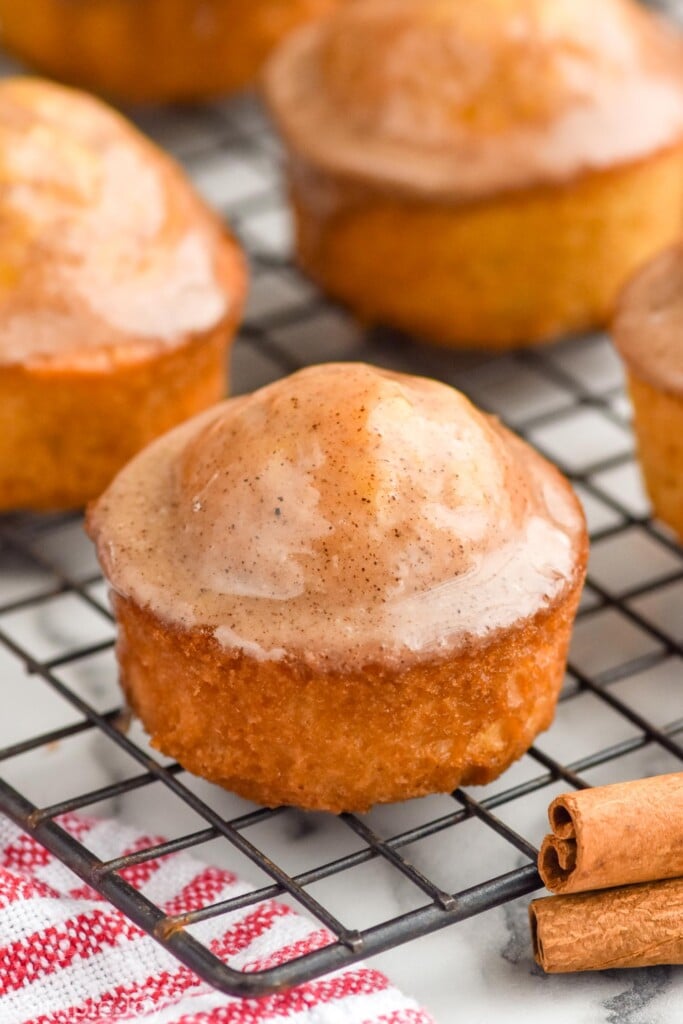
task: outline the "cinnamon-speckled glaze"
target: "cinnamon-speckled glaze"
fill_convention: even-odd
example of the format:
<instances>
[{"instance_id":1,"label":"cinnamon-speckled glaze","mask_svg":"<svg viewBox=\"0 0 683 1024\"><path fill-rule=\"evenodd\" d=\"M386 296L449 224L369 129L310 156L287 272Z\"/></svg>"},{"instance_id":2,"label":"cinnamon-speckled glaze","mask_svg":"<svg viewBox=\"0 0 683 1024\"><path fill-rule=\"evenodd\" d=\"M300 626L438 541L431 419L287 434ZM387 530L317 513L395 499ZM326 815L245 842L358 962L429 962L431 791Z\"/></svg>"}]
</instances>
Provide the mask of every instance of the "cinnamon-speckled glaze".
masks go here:
<instances>
[{"instance_id":1,"label":"cinnamon-speckled glaze","mask_svg":"<svg viewBox=\"0 0 683 1024\"><path fill-rule=\"evenodd\" d=\"M579 174L634 161L679 142L683 129L683 49L679 32L630 0L489 0L485 3L444 0L378 0L346 6L335 15L290 37L272 59L267 76L267 92L272 111L291 148L321 169L414 192L456 199L469 199L511 189L567 181Z\"/></svg>"},{"instance_id":2,"label":"cinnamon-speckled glaze","mask_svg":"<svg viewBox=\"0 0 683 1024\"><path fill-rule=\"evenodd\" d=\"M236 247L226 244L223 228L188 186L176 165L113 111L91 97L38 79L9 79L0 84L0 365L56 365L92 369L136 361L233 320L242 297L243 271Z\"/></svg>"},{"instance_id":3,"label":"cinnamon-speckled glaze","mask_svg":"<svg viewBox=\"0 0 683 1024\"><path fill-rule=\"evenodd\" d=\"M378 662L399 667L452 654L555 605L577 586L585 551L585 524L572 490L555 469L493 419L482 414L454 389L433 381L386 372L360 364L312 367L247 396L229 400L165 436L127 465L90 513L89 523L106 575L115 591L170 625L208 629L223 646L265 660L290 657L328 669Z\"/></svg>"}]
</instances>

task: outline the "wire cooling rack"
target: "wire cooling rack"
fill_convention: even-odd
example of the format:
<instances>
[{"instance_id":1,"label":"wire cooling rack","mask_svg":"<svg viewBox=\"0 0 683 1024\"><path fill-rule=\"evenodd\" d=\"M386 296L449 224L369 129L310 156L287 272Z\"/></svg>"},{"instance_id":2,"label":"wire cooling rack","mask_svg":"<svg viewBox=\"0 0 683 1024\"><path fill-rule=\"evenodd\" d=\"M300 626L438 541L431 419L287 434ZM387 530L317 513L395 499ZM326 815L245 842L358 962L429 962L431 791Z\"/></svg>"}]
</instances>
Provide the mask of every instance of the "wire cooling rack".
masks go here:
<instances>
[{"instance_id":1,"label":"wire cooling rack","mask_svg":"<svg viewBox=\"0 0 683 1024\"><path fill-rule=\"evenodd\" d=\"M541 887L534 863L544 809L557 790L678 768L683 757L683 552L661 526L650 520L638 477L619 365L605 336L599 334L501 358L463 356L432 349L385 330L362 331L302 279L290 261L291 231L278 175L278 148L253 100L146 114L139 123L184 162L201 192L227 216L250 254L254 281L247 316L233 352L233 391L247 391L314 361L358 359L433 376L456 385L548 455L572 480L583 499L592 529L593 557L556 724L501 780L483 790L412 802L416 821L393 830L391 814L343 815L337 821L354 843L318 853L312 833L306 870L292 872L272 857L258 830L278 818L301 815L292 809L249 808L227 817L181 768L152 752L141 735L121 729L121 708L103 705L97 674L106 659L111 672L113 630L105 593L85 542L64 544L80 530L78 516L0 518L0 739L4 744L16 723L19 736L0 749L0 809L204 979L227 994L256 995L281 990L513 900ZM332 932L331 945L267 970L244 974L223 963L191 932L194 924L280 896L288 897ZM125 868L190 849L198 853L217 842L227 844L253 866L264 881L245 894L182 916L168 916L120 875ZM171 839L104 863L59 825L58 816L155 788L196 817L200 824ZM36 804L11 768L24 757L74 742L85 734L95 735L98 747L113 744L127 766L122 779L94 787L74 781L66 798ZM379 860L413 892L407 911L360 928L324 900L324 880L348 877L349 907L353 902L354 869ZM468 823L477 822L476 859L494 867L469 885L457 884L423 852L426 843L447 849L458 861ZM35 732L36 709L49 698L67 709L67 723ZM13 720L26 679L17 669L23 666L38 689L29 722ZM78 685L78 667L92 665L90 690ZM534 805L533 827L515 809Z\"/></svg>"}]
</instances>

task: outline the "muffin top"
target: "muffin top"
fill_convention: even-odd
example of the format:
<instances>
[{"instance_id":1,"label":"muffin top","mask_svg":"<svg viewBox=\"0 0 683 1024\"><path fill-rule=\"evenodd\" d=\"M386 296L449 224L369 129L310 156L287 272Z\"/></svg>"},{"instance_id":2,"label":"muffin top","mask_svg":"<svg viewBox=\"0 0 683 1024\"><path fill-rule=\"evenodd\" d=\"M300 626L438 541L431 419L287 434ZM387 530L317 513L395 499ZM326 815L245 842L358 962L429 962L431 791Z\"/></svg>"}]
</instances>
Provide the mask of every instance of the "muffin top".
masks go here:
<instances>
[{"instance_id":1,"label":"muffin top","mask_svg":"<svg viewBox=\"0 0 683 1024\"><path fill-rule=\"evenodd\" d=\"M152 349L172 345L219 326L242 296L243 274L239 252L191 188L178 167L115 112L90 96L40 80L11 78L0 84L0 363L96 369L145 357Z\"/></svg>"},{"instance_id":2,"label":"muffin top","mask_svg":"<svg viewBox=\"0 0 683 1024\"><path fill-rule=\"evenodd\" d=\"M446 656L554 605L583 571L586 526L571 488L554 468L496 421L478 411L458 391L434 381L382 371L360 364L329 364L304 370L247 396L229 400L166 435L132 460L90 511L89 524L105 572L114 590L176 626L208 629L223 646L262 659L292 658L336 669L370 663L404 665L416 660Z\"/></svg>"},{"instance_id":3,"label":"muffin top","mask_svg":"<svg viewBox=\"0 0 683 1024\"><path fill-rule=\"evenodd\" d=\"M499 191L567 180L580 173L634 161L679 141L683 134L683 48L679 32L632 0L377 0L350 4L331 17L288 38L270 61L265 90L275 119L293 150L321 168L361 180L457 199L473 198Z\"/></svg>"},{"instance_id":4,"label":"muffin top","mask_svg":"<svg viewBox=\"0 0 683 1024\"><path fill-rule=\"evenodd\" d=\"M662 389L683 394L683 244L678 244L660 253L639 270L622 291L613 323L613 339L624 360L637 376Z\"/></svg>"}]
</instances>

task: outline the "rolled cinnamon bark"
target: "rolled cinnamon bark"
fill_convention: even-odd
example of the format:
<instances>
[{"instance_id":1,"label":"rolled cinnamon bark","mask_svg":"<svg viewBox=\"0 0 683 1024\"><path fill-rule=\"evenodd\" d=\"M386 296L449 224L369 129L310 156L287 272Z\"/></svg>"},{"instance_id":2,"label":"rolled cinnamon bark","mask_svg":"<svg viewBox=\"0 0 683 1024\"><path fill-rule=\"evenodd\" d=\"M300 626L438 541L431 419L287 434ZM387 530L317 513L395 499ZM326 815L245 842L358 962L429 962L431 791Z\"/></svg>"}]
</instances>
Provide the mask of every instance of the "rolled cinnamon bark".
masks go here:
<instances>
[{"instance_id":1,"label":"rolled cinnamon bark","mask_svg":"<svg viewBox=\"0 0 683 1024\"><path fill-rule=\"evenodd\" d=\"M529 908L534 955L538 964L548 973L562 973L683 963L683 878L601 892L566 896L557 896L534 900Z\"/></svg>"},{"instance_id":2,"label":"rolled cinnamon bark","mask_svg":"<svg viewBox=\"0 0 683 1024\"><path fill-rule=\"evenodd\" d=\"M551 804L548 813L553 834L546 837L541 847L538 864L540 875L547 888L556 893L569 894L683 876L683 772L559 795Z\"/></svg>"}]
</instances>

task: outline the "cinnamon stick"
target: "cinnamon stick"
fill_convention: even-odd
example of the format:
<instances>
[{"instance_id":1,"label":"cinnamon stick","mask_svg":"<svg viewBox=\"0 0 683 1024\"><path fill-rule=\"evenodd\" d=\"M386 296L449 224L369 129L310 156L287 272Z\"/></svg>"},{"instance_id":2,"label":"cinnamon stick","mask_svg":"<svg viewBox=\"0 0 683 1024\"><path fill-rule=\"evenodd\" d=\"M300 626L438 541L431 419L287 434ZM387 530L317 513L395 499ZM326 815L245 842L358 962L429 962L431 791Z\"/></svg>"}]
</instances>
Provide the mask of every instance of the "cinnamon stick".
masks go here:
<instances>
[{"instance_id":1,"label":"cinnamon stick","mask_svg":"<svg viewBox=\"0 0 683 1024\"><path fill-rule=\"evenodd\" d=\"M538 964L548 973L560 973L683 963L683 878L593 893L535 899L529 908L534 955Z\"/></svg>"},{"instance_id":2,"label":"cinnamon stick","mask_svg":"<svg viewBox=\"0 0 683 1024\"><path fill-rule=\"evenodd\" d=\"M547 888L554 893L569 894L683 876L683 772L564 794L552 801L548 814L553 834L546 837L541 847L538 865L540 875Z\"/></svg>"}]
</instances>

